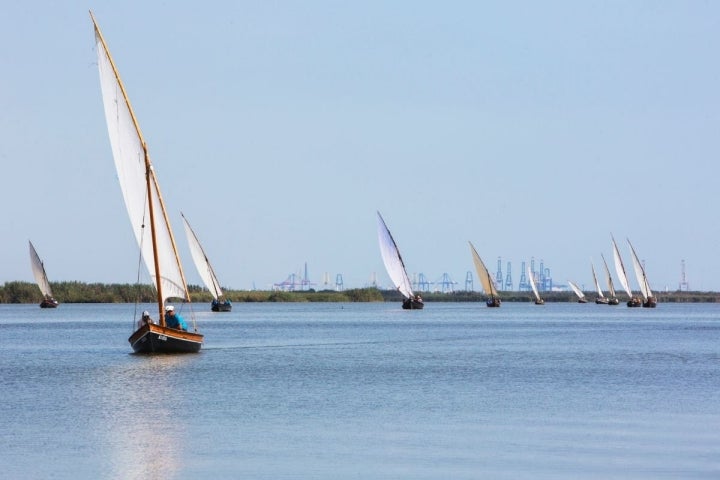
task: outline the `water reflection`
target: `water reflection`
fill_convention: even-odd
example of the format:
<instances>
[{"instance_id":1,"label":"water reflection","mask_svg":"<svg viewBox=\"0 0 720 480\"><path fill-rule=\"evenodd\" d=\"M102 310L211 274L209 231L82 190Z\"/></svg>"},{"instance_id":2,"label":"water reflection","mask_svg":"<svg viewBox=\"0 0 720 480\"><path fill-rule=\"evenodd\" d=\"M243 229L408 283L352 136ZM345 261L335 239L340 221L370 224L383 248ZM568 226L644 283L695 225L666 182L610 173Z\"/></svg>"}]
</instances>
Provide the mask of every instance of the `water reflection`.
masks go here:
<instances>
[{"instance_id":1,"label":"water reflection","mask_svg":"<svg viewBox=\"0 0 720 480\"><path fill-rule=\"evenodd\" d=\"M128 355L129 360L110 369L97 369L89 380L91 395L95 396L95 408L100 410L99 415L90 417L98 421L95 430L99 444L108 449L104 457L110 463L106 466L110 478L135 479L160 478L172 478L183 468L183 446L188 445L187 430L183 422L185 415L179 414L173 399L181 399L184 393L177 390L177 378L186 368L191 356L183 355L178 356L162 355L148 356Z\"/></svg>"}]
</instances>

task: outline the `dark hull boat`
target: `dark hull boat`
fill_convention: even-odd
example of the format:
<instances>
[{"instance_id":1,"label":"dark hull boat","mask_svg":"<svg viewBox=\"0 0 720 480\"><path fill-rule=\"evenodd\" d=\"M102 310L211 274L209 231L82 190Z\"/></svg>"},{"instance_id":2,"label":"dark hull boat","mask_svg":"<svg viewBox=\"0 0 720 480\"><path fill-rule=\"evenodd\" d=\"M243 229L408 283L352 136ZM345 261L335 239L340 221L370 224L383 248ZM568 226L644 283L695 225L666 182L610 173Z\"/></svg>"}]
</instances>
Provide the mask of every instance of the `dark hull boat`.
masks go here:
<instances>
[{"instance_id":1,"label":"dark hull boat","mask_svg":"<svg viewBox=\"0 0 720 480\"><path fill-rule=\"evenodd\" d=\"M157 353L196 353L200 351L203 340L203 336L199 334L161 326L156 324L148 324L135 331L132 336L128 339L134 352L146 354Z\"/></svg>"},{"instance_id":2,"label":"dark hull boat","mask_svg":"<svg viewBox=\"0 0 720 480\"><path fill-rule=\"evenodd\" d=\"M231 302L227 300L223 301L213 300L212 304L211 305L211 311L216 312L229 312L232 310L232 306Z\"/></svg>"},{"instance_id":3,"label":"dark hull boat","mask_svg":"<svg viewBox=\"0 0 720 480\"><path fill-rule=\"evenodd\" d=\"M146 142L141 132L118 72L92 12L90 14L94 27L104 111L118 178L135 237L144 263L155 287L158 312L158 323L144 323L128 339L133 351L139 353L197 353L202 346L203 336L196 330L193 319L193 332L168 327L165 314L174 308L164 306L164 302L171 298L178 298L189 301L190 297L175 240L154 168L150 160Z\"/></svg>"},{"instance_id":4,"label":"dark hull boat","mask_svg":"<svg viewBox=\"0 0 720 480\"><path fill-rule=\"evenodd\" d=\"M657 304L655 297L648 297L646 301L644 302L643 303L643 307L648 308L655 308Z\"/></svg>"},{"instance_id":5,"label":"dark hull boat","mask_svg":"<svg viewBox=\"0 0 720 480\"><path fill-rule=\"evenodd\" d=\"M501 302L493 279L484 263L471 242L469 242L472 258L481 284L484 292L489 296L486 302L486 306L492 308L496 308L501 306Z\"/></svg>"},{"instance_id":6,"label":"dark hull boat","mask_svg":"<svg viewBox=\"0 0 720 480\"><path fill-rule=\"evenodd\" d=\"M424 308L424 302L421 300L417 300L413 298L414 299L405 299L402 304L402 309L409 310L419 310Z\"/></svg>"},{"instance_id":7,"label":"dark hull boat","mask_svg":"<svg viewBox=\"0 0 720 480\"><path fill-rule=\"evenodd\" d=\"M49 281L43 263L31 242L29 242L29 248L31 264L33 275L40 290L43 295L43 299L39 305L42 308L56 308L60 303L53 297Z\"/></svg>"},{"instance_id":8,"label":"dark hull boat","mask_svg":"<svg viewBox=\"0 0 720 480\"><path fill-rule=\"evenodd\" d=\"M605 297L601 297L603 298L596 298L595 301L596 304L609 304L609 299Z\"/></svg>"},{"instance_id":9,"label":"dark hull boat","mask_svg":"<svg viewBox=\"0 0 720 480\"><path fill-rule=\"evenodd\" d=\"M59 302L53 298L44 298L40 304L39 303L40 308L57 308L59 304Z\"/></svg>"},{"instance_id":10,"label":"dark hull boat","mask_svg":"<svg viewBox=\"0 0 720 480\"><path fill-rule=\"evenodd\" d=\"M486 300L486 306L492 308L496 308L501 306L501 301L498 297L494 297Z\"/></svg>"},{"instance_id":11,"label":"dark hull boat","mask_svg":"<svg viewBox=\"0 0 720 480\"><path fill-rule=\"evenodd\" d=\"M608 301L608 305L614 306L619 305L620 302L619 301L617 298L610 298Z\"/></svg>"},{"instance_id":12,"label":"dark hull boat","mask_svg":"<svg viewBox=\"0 0 720 480\"><path fill-rule=\"evenodd\" d=\"M627 302L627 306L631 308L641 307L643 303L641 300L635 297L633 297Z\"/></svg>"}]
</instances>

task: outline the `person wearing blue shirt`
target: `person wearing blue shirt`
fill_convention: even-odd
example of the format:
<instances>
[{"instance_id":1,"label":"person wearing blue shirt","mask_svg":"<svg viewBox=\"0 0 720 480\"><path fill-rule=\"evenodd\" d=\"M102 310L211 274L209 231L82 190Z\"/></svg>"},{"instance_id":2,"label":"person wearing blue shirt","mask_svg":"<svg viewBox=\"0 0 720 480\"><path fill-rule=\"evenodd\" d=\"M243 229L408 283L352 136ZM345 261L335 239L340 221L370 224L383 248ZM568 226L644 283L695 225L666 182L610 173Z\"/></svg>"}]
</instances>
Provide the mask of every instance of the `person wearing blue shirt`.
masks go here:
<instances>
[{"instance_id":1,"label":"person wearing blue shirt","mask_svg":"<svg viewBox=\"0 0 720 480\"><path fill-rule=\"evenodd\" d=\"M187 325L183 318L179 315L175 313L174 306L171 305L166 307L165 312L166 312L165 319L166 326L172 328L187 331Z\"/></svg>"}]
</instances>

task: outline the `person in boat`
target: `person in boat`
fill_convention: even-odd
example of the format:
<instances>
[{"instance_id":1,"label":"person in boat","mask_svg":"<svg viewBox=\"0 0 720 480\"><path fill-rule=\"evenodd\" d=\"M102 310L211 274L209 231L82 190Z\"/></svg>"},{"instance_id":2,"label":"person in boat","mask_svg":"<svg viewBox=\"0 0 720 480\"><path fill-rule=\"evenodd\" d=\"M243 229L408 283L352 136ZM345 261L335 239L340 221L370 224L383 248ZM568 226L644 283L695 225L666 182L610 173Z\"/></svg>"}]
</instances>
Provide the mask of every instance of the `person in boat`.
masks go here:
<instances>
[{"instance_id":1,"label":"person in boat","mask_svg":"<svg viewBox=\"0 0 720 480\"><path fill-rule=\"evenodd\" d=\"M150 324L154 323L148 311L143 311L141 318L141 319L138 320L138 328L140 328L148 324Z\"/></svg>"},{"instance_id":2,"label":"person in boat","mask_svg":"<svg viewBox=\"0 0 720 480\"><path fill-rule=\"evenodd\" d=\"M416 294L415 297L415 302L422 303L423 303L423 301L420 295L421 294Z\"/></svg>"},{"instance_id":3,"label":"person in boat","mask_svg":"<svg viewBox=\"0 0 720 480\"><path fill-rule=\"evenodd\" d=\"M187 325L183 318L179 315L175 313L174 306L171 305L166 307L166 313L165 318L166 326L170 328L179 329L187 332Z\"/></svg>"}]
</instances>

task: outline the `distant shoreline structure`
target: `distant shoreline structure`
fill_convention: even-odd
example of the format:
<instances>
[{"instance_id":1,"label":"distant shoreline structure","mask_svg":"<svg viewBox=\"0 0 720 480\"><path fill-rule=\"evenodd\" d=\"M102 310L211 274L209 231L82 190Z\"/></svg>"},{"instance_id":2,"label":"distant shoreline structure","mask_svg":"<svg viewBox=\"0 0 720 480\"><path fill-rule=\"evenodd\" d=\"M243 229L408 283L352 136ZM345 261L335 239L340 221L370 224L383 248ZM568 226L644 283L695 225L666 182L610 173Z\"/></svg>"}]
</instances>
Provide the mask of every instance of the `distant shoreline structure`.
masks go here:
<instances>
[{"instance_id":1,"label":"distant shoreline structure","mask_svg":"<svg viewBox=\"0 0 720 480\"><path fill-rule=\"evenodd\" d=\"M314 289L291 291L263 290L235 290L224 287L225 296L233 303L254 302L396 302L401 300L400 292L392 290L383 290L373 287L349 289L339 291ZM78 282L50 282L55 296L61 303L153 303L155 296L154 289L149 285L88 283ZM39 302L39 294L36 284L22 281L12 281L0 286L0 304L30 304ZM720 303L720 292L676 291L656 293L658 303ZM487 296L482 292L459 290L451 293L421 291L423 298L429 302L485 302ZM547 291L541 293L547 303L576 302L577 298L572 291ZM503 302L530 302L532 297L531 291L502 291ZM208 290L196 285L188 285L193 303L211 302L212 296ZM594 294L588 290L587 295Z\"/></svg>"}]
</instances>

